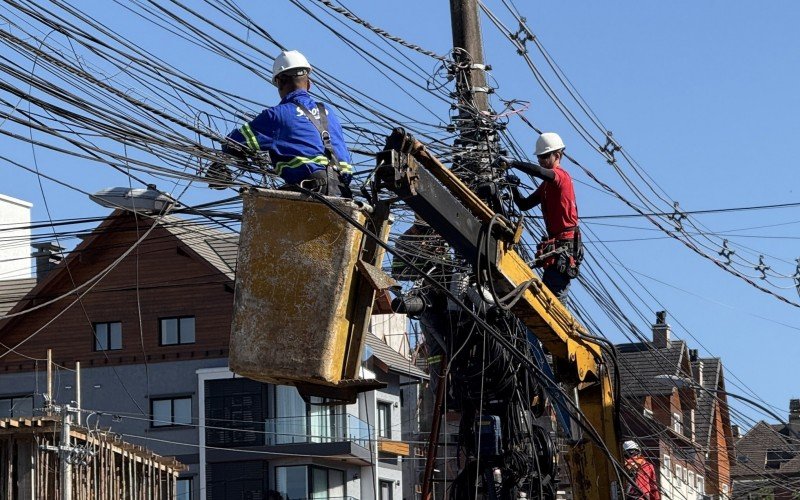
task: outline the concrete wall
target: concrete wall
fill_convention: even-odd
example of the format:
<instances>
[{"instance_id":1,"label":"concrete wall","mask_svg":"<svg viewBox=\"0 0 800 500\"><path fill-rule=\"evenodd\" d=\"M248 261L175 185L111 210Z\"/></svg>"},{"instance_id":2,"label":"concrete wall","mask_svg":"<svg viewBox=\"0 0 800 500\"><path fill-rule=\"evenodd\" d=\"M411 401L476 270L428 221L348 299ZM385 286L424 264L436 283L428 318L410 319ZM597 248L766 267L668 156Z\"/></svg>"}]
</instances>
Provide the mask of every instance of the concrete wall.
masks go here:
<instances>
[{"instance_id":1,"label":"concrete wall","mask_svg":"<svg viewBox=\"0 0 800 500\"><path fill-rule=\"evenodd\" d=\"M31 222L31 203L0 194L0 228L3 242L0 246L0 280L26 278L31 277L31 232L29 227Z\"/></svg>"}]
</instances>

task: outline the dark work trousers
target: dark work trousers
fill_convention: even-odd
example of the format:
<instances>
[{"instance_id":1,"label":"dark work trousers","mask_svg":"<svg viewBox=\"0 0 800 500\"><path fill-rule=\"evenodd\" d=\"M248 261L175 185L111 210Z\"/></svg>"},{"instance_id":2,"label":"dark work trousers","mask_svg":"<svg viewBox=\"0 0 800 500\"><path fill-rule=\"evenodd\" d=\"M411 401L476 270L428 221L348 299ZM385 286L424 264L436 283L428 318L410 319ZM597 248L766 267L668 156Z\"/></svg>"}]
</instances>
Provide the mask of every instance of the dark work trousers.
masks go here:
<instances>
[{"instance_id":1,"label":"dark work trousers","mask_svg":"<svg viewBox=\"0 0 800 500\"><path fill-rule=\"evenodd\" d=\"M562 303L566 303L571 279L565 274L558 271L557 266L553 265L546 268L543 273L542 280L549 289Z\"/></svg>"}]
</instances>

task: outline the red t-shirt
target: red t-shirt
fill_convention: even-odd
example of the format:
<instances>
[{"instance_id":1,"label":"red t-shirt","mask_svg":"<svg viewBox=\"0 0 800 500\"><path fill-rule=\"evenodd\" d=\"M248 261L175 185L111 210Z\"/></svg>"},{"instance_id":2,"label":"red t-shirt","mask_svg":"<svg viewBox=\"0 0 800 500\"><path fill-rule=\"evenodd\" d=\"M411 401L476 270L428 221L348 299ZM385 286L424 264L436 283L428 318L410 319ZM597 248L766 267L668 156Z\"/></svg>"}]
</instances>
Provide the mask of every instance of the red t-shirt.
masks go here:
<instances>
[{"instance_id":1,"label":"red t-shirt","mask_svg":"<svg viewBox=\"0 0 800 500\"><path fill-rule=\"evenodd\" d=\"M627 469L635 474L634 478L636 487L629 485L628 491L626 497L630 499L655 500L661 500L658 483L653 465L640 456L635 458L628 458L625 465Z\"/></svg>"},{"instance_id":2,"label":"red t-shirt","mask_svg":"<svg viewBox=\"0 0 800 500\"><path fill-rule=\"evenodd\" d=\"M575 228L578 224L578 214L572 179L568 172L559 167L553 169L555 176L554 181L545 181L541 183L536 192L540 200L545 224L549 237L561 239L571 239L574 235L574 230L564 231L568 228Z\"/></svg>"}]
</instances>

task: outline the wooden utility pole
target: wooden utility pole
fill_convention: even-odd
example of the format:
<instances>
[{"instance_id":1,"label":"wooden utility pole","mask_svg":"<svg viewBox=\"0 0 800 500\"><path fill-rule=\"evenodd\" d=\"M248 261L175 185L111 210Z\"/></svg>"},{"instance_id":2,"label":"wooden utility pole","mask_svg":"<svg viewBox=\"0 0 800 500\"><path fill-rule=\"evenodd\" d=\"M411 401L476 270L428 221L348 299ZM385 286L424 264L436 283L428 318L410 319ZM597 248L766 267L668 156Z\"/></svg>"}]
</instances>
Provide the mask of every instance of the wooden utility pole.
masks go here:
<instances>
[{"instance_id":1,"label":"wooden utility pole","mask_svg":"<svg viewBox=\"0 0 800 500\"><path fill-rule=\"evenodd\" d=\"M491 90L487 84L486 71L491 68L485 65L479 19L478 0L450 0L453 44L453 66L449 69L455 80L458 111L451 128L461 133L454 143L457 152L453 161L454 168L465 183L474 189L482 182L496 180L490 163L497 150L497 132L493 121L489 114L490 110L488 96ZM488 202L491 194L478 194ZM498 209L494 204L489 203L493 208Z\"/></svg>"},{"instance_id":2,"label":"wooden utility pole","mask_svg":"<svg viewBox=\"0 0 800 500\"><path fill-rule=\"evenodd\" d=\"M468 81L469 85L468 91L474 96L474 104L479 111L488 111L488 100L486 80L483 64L484 63L481 34L478 13L478 0L450 0L452 33L454 49L462 49L468 53L464 54L457 50L454 55L456 62L467 62L465 59L466 55L470 56L473 67L469 73Z\"/></svg>"}]
</instances>

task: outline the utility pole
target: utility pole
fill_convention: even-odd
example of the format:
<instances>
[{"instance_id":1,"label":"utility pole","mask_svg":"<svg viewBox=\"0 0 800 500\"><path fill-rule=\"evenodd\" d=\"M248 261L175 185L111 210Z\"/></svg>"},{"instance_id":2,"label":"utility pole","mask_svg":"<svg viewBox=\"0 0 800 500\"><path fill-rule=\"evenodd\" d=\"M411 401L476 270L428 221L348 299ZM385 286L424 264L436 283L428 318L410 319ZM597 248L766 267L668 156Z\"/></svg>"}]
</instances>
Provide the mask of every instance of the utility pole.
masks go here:
<instances>
[{"instance_id":1,"label":"utility pole","mask_svg":"<svg viewBox=\"0 0 800 500\"><path fill-rule=\"evenodd\" d=\"M455 59L457 63L472 63L472 68L467 74L468 88L464 90L474 97L474 103L479 111L488 111L488 90L486 83L481 34L478 13L478 0L450 0L453 46L456 50ZM458 50L463 49L466 54ZM467 61L467 54L471 60Z\"/></svg>"},{"instance_id":2,"label":"utility pole","mask_svg":"<svg viewBox=\"0 0 800 500\"><path fill-rule=\"evenodd\" d=\"M50 415L53 401L53 390L52 353L52 349L48 349L47 352L47 385L45 397L45 409L47 414Z\"/></svg>"},{"instance_id":3,"label":"utility pole","mask_svg":"<svg viewBox=\"0 0 800 500\"><path fill-rule=\"evenodd\" d=\"M491 118L488 95L493 91L487 84L486 73L492 67L485 65L479 19L478 0L450 0L453 47L453 65L450 70L456 84L456 112L449 130L459 132L459 138L454 141L454 146L457 150L453 160L454 172L497 212L501 209L496 198L496 188L491 188L490 184L498 179L490 163L498 152L497 123Z\"/></svg>"},{"instance_id":4,"label":"utility pole","mask_svg":"<svg viewBox=\"0 0 800 500\"><path fill-rule=\"evenodd\" d=\"M52 412L61 414L61 432L58 446L46 445L41 445L41 449L57 453L59 459L60 493L60 500L72 500L72 475L73 463L85 464L85 457L92 454L87 452L86 448L79 446L73 447L71 437L71 428L73 421L73 414L78 414L79 410L77 407L69 405L60 405L52 404L50 407Z\"/></svg>"},{"instance_id":5,"label":"utility pole","mask_svg":"<svg viewBox=\"0 0 800 500\"><path fill-rule=\"evenodd\" d=\"M60 439L59 453L61 484L61 500L72 500L72 463L70 455L72 451L70 434L71 430L72 408L67 405L61 407L62 417L62 423Z\"/></svg>"}]
</instances>

